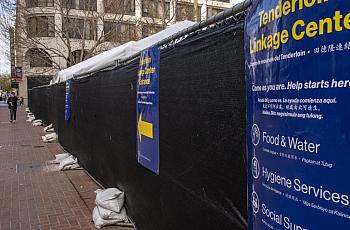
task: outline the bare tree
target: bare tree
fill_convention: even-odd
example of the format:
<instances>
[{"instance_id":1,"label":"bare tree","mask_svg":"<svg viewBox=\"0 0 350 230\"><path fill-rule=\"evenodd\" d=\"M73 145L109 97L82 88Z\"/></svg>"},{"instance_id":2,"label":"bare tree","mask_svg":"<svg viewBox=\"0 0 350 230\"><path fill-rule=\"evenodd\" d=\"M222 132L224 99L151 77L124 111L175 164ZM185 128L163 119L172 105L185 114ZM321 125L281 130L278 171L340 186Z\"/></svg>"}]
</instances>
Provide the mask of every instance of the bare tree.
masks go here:
<instances>
[{"instance_id":1,"label":"bare tree","mask_svg":"<svg viewBox=\"0 0 350 230\"><path fill-rule=\"evenodd\" d=\"M2 43L6 47L1 47L4 49L1 49L2 55L0 56L6 57L9 61L10 57L9 47L10 45L10 31L13 25L14 25L15 13L15 9L16 5L14 0L1 0L0 3L0 39Z\"/></svg>"},{"instance_id":2,"label":"bare tree","mask_svg":"<svg viewBox=\"0 0 350 230\"><path fill-rule=\"evenodd\" d=\"M143 18L141 23L142 25L142 37L146 37L161 30L166 28L171 22L175 20L175 14L171 14L171 8L170 4L172 4L172 2L165 0L142 0L141 6L142 14Z\"/></svg>"},{"instance_id":3,"label":"bare tree","mask_svg":"<svg viewBox=\"0 0 350 230\"><path fill-rule=\"evenodd\" d=\"M201 8L198 4L198 1L194 0L194 2L189 0L142 0L142 17L143 15L142 24L143 24L142 31L143 37L146 37L152 34L164 29L171 24L180 21L184 20L199 21L201 20Z\"/></svg>"},{"instance_id":4,"label":"bare tree","mask_svg":"<svg viewBox=\"0 0 350 230\"><path fill-rule=\"evenodd\" d=\"M170 23L186 19L192 20L199 19L201 15L196 15L200 10L196 4L190 3L182 3L177 0L104 0L102 6L98 6L97 0L17 0L17 5L13 5L13 0L1 0L9 3L5 5L13 10L16 9L15 30L15 39L17 54L21 55L24 61L23 66L29 66L30 71L37 71L32 75L49 75L55 70L59 70L71 66L80 62L101 52L131 40L136 40L150 35L167 27ZM137 5L141 10L142 16L140 20L134 18ZM12 16L12 25L14 20ZM193 6L197 6L196 10Z\"/></svg>"},{"instance_id":5,"label":"bare tree","mask_svg":"<svg viewBox=\"0 0 350 230\"><path fill-rule=\"evenodd\" d=\"M104 0L104 10L101 11L97 10L97 0L23 0L18 2L17 7L16 34L17 43L25 53L26 59L30 67L47 67L47 71L54 69L60 69L71 66L99 53L105 50L127 41L137 39L136 28L136 21L128 20L124 20L135 12L135 6L127 4L129 0Z\"/></svg>"},{"instance_id":6,"label":"bare tree","mask_svg":"<svg viewBox=\"0 0 350 230\"><path fill-rule=\"evenodd\" d=\"M14 0L1 0L0 3L0 35L2 39L7 39L6 42L9 38L9 30L11 26L13 26L16 5Z\"/></svg>"}]
</instances>

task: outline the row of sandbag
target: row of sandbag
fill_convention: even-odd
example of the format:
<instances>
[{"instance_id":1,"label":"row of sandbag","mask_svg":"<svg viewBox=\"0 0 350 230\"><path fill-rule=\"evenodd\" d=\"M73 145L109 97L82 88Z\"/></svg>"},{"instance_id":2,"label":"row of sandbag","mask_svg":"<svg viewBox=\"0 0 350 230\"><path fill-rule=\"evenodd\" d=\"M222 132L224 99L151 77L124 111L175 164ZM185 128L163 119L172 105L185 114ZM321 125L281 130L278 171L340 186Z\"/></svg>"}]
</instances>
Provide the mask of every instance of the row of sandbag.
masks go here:
<instances>
[{"instance_id":1,"label":"row of sandbag","mask_svg":"<svg viewBox=\"0 0 350 230\"><path fill-rule=\"evenodd\" d=\"M44 132L46 132L49 134L46 134L43 136L42 137L43 142L46 143L50 143L54 142L58 139L58 135L55 132L52 123L44 128ZM25 121L30 122L32 122L32 125L35 126L41 126L43 125L43 121L39 119L36 119L33 113L31 113L29 108L26 108L27 116L28 119Z\"/></svg>"},{"instance_id":2,"label":"row of sandbag","mask_svg":"<svg viewBox=\"0 0 350 230\"><path fill-rule=\"evenodd\" d=\"M42 120L38 119L35 118L34 114L30 112L29 108L26 108L27 116L27 120L25 121L30 122L32 122L33 126L41 126L42 124Z\"/></svg>"},{"instance_id":3,"label":"row of sandbag","mask_svg":"<svg viewBox=\"0 0 350 230\"><path fill-rule=\"evenodd\" d=\"M35 126L41 126L43 125L42 120L38 119L36 119L33 113L29 112L27 112L27 120L25 121L30 122L32 122L32 125Z\"/></svg>"},{"instance_id":4,"label":"row of sandbag","mask_svg":"<svg viewBox=\"0 0 350 230\"><path fill-rule=\"evenodd\" d=\"M96 199L95 202L96 206L93 211L93 220L96 228L100 229L105 226L119 224L130 224L126 211L124 207L124 192L123 192L116 188L110 188L103 190L99 189L95 191L96 195ZM49 161L48 164L58 164L58 170L66 170L81 169L78 163L77 158L72 155L68 153L64 153L55 155L55 160ZM47 143L55 142L58 138L57 134L54 132L53 123L44 128L44 132L50 133L42 136L42 140ZM27 122L32 122L33 126L42 126L43 124L42 120L36 120L34 114L30 112L29 107L26 110L28 117Z\"/></svg>"},{"instance_id":5,"label":"row of sandbag","mask_svg":"<svg viewBox=\"0 0 350 230\"><path fill-rule=\"evenodd\" d=\"M59 170L65 170L76 169L80 168L76 158L68 153L63 153L65 154L59 154L55 156L55 160L54 160L49 163L55 164L59 164L58 167ZM47 143L51 143L56 141L58 139L58 135L54 132L53 124L51 124L43 128L43 132L49 133L43 136L42 137L43 142ZM33 113L31 113L29 108L26 108L27 116L28 117L27 122L32 122L33 126L42 126L43 124L42 120L39 119L35 120L35 117Z\"/></svg>"},{"instance_id":6,"label":"row of sandbag","mask_svg":"<svg viewBox=\"0 0 350 230\"><path fill-rule=\"evenodd\" d=\"M43 142L46 143L51 143L56 141L57 139L58 141L58 136L54 131L53 124L51 124L45 127L44 128L44 132L49 133L43 136L42 137Z\"/></svg>"}]
</instances>

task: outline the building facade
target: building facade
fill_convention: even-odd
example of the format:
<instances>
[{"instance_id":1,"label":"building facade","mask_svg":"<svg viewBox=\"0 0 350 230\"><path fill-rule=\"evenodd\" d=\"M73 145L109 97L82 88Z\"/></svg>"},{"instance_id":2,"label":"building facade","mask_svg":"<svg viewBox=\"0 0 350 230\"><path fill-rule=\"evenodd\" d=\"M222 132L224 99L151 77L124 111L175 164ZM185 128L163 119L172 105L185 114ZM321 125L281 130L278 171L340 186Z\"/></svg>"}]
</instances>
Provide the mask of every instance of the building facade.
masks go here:
<instances>
[{"instance_id":1,"label":"building facade","mask_svg":"<svg viewBox=\"0 0 350 230\"><path fill-rule=\"evenodd\" d=\"M146 37L163 29L168 25L184 20L201 21L232 6L242 0L222 0L218 1L200 0L17 0L17 14L15 26L13 33L13 43L11 52L14 56L11 60L11 67L22 70L22 78L19 82L19 95L27 99L27 90L38 85L48 84L54 74L61 70L78 63L94 55L131 40L136 40Z\"/></svg>"}]
</instances>

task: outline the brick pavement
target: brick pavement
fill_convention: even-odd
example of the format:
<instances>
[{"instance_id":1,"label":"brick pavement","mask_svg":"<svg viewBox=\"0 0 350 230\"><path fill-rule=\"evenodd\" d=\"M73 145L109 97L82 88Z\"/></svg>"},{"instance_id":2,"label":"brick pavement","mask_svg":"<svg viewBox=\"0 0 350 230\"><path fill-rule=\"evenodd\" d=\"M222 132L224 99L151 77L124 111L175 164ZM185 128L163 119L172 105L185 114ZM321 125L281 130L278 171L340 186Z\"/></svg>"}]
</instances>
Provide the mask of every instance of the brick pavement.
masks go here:
<instances>
[{"instance_id":1,"label":"brick pavement","mask_svg":"<svg viewBox=\"0 0 350 230\"><path fill-rule=\"evenodd\" d=\"M95 196L94 191L99 187L87 174L84 170L68 171L63 172L59 171L51 171L43 170L47 161L54 159L55 154L63 153L64 151L58 143L45 144L40 140L43 133L43 127L33 127L30 123L26 122L26 115L23 108L18 109L17 122L12 124L9 121L8 109L4 106L0 106L0 230L8 229L15 230L55 229L70 230L95 229L91 219ZM126 229L128 228L111 227L103 229Z\"/></svg>"}]
</instances>

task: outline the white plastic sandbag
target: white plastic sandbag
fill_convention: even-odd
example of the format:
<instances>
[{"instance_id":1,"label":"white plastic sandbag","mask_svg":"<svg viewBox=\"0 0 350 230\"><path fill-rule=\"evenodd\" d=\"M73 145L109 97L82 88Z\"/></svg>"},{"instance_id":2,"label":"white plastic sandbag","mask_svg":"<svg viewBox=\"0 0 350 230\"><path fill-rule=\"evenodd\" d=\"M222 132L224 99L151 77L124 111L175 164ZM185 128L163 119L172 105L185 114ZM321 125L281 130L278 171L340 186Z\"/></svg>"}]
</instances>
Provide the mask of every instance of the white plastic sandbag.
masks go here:
<instances>
[{"instance_id":1,"label":"white plastic sandbag","mask_svg":"<svg viewBox=\"0 0 350 230\"><path fill-rule=\"evenodd\" d=\"M68 166L72 165L76 165L77 163L77 158L75 158L75 157L71 155L67 157L60 161L59 169L61 170L68 169ZM70 167L69 169L71 169Z\"/></svg>"},{"instance_id":2,"label":"white plastic sandbag","mask_svg":"<svg viewBox=\"0 0 350 230\"><path fill-rule=\"evenodd\" d=\"M95 207L93 211L93 221L95 225L96 228L99 229L100 229L105 226L109 225L113 225L118 223L121 222L121 221L117 219L111 220L106 220L102 218L101 217L100 215L97 207Z\"/></svg>"},{"instance_id":3,"label":"white plastic sandbag","mask_svg":"<svg viewBox=\"0 0 350 230\"><path fill-rule=\"evenodd\" d=\"M30 122L31 122L35 120L35 116L29 116L27 120L25 121Z\"/></svg>"},{"instance_id":4,"label":"white plastic sandbag","mask_svg":"<svg viewBox=\"0 0 350 230\"><path fill-rule=\"evenodd\" d=\"M95 191L96 195L96 199L95 201L96 205L108 210L118 213L120 212L123 207L124 203L124 192L123 192L116 188L110 188L103 190L99 189Z\"/></svg>"},{"instance_id":5,"label":"white plastic sandbag","mask_svg":"<svg viewBox=\"0 0 350 230\"><path fill-rule=\"evenodd\" d=\"M44 135L46 136L42 136L42 138L43 142L48 143L49 143L53 142L57 140L58 136L56 133L52 133L48 134Z\"/></svg>"},{"instance_id":6,"label":"white plastic sandbag","mask_svg":"<svg viewBox=\"0 0 350 230\"><path fill-rule=\"evenodd\" d=\"M59 164L65 159L69 157L71 155L68 153L62 153L64 154L59 154L55 155L55 160L50 161L49 163L54 164Z\"/></svg>"},{"instance_id":7,"label":"white plastic sandbag","mask_svg":"<svg viewBox=\"0 0 350 230\"><path fill-rule=\"evenodd\" d=\"M78 163L73 163L75 164L71 164L66 166L62 169L61 168L62 172L64 170L71 170L82 169Z\"/></svg>"},{"instance_id":8,"label":"white plastic sandbag","mask_svg":"<svg viewBox=\"0 0 350 230\"><path fill-rule=\"evenodd\" d=\"M55 128L50 128L49 130L48 128L46 132L55 132L54 129Z\"/></svg>"},{"instance_id":9,"label":"white plastic sandbag","mask_svg":"<svg viewBox=\"0 0 350 230\"><path fill-rule=\"evenodd\" d=\"M46 132L53 127L53 124L51 124L45 127L44 128L44 132Z\"/></svg>"},{"instance_id":10,"label":"white plastic sandbag","mask_svg":"<svg viewBox=\"0 0 350 230\"><path fill-rule=\"evenodd\" d=\"M38 119L36 121L35 119L32 123L33 126L41 126L42 124L42 120Z\"/></svg>"},{"instance_id":11,"label":"white plastic sandbag","mask_svg":"<svg viewBox=\"0 0 350 230\"><path fill-rule=\"evenodd\" d=\"M119 220L117 221L127 223L129 222L128 219L126 212L126 209L124 208L121 209L120 213L117 213L113 211L105 209L99 206L95 206L98 208L99 215L102 219L107 220Z\"/></svg>"}]
</instances>

